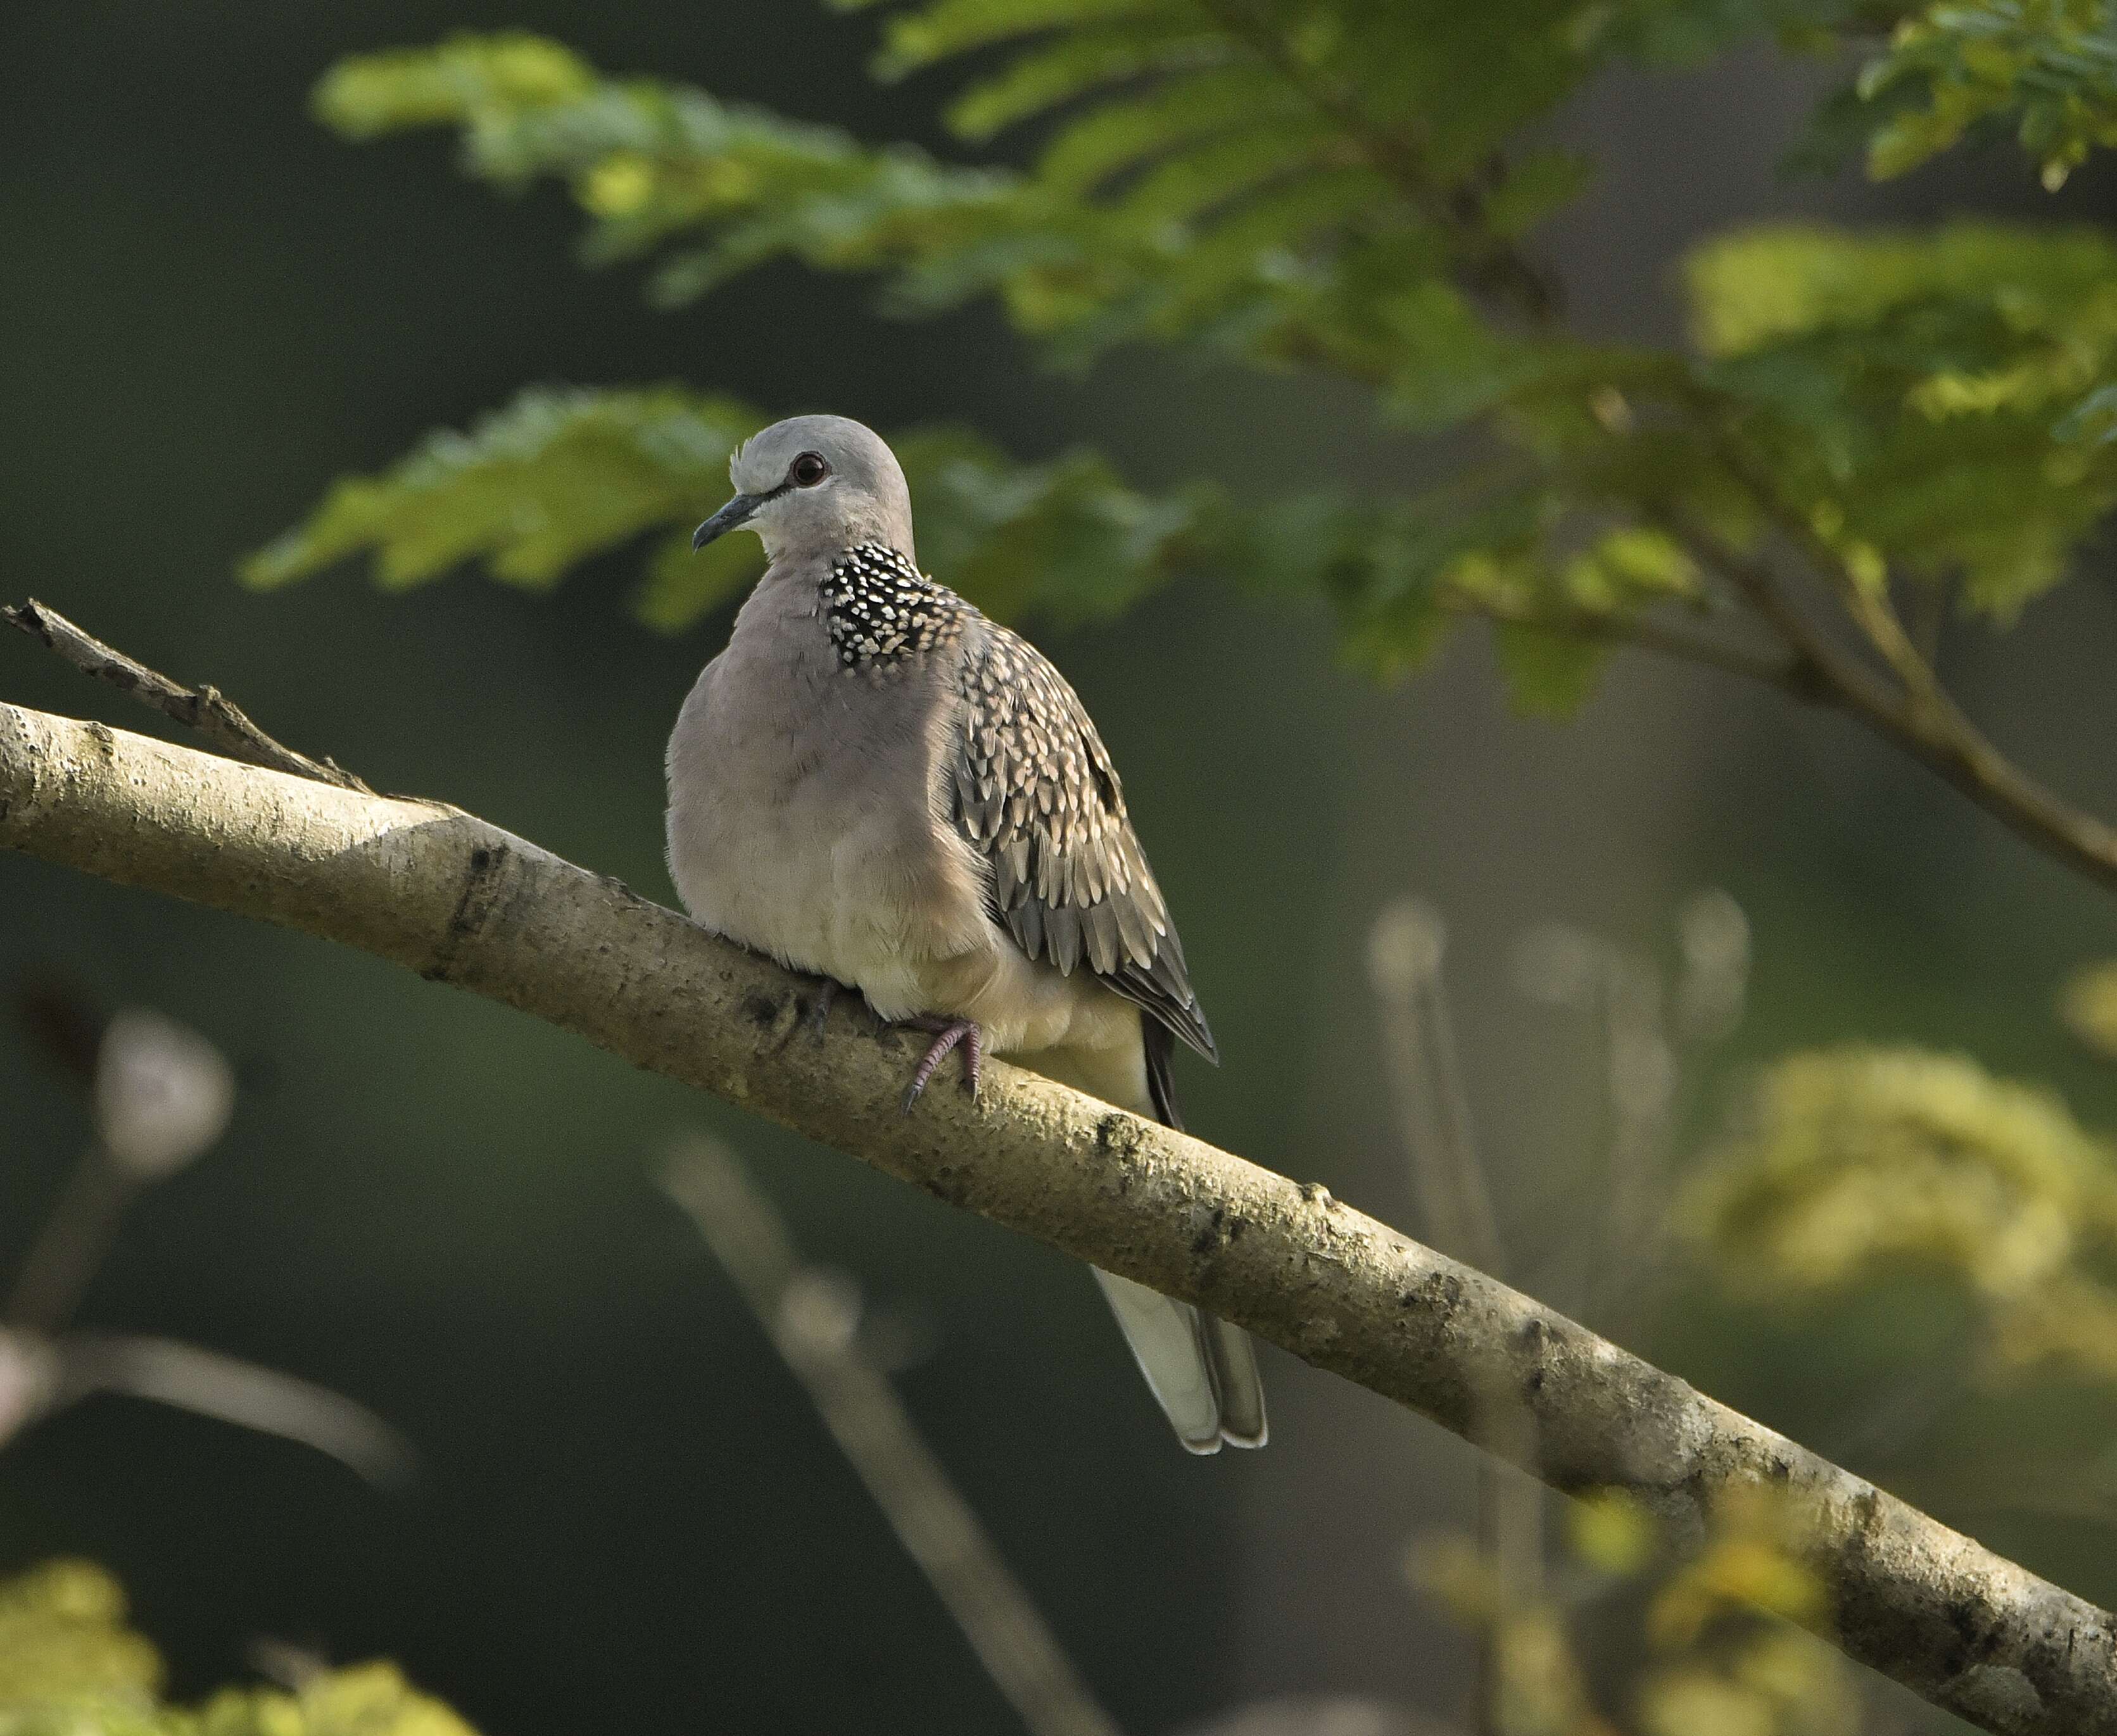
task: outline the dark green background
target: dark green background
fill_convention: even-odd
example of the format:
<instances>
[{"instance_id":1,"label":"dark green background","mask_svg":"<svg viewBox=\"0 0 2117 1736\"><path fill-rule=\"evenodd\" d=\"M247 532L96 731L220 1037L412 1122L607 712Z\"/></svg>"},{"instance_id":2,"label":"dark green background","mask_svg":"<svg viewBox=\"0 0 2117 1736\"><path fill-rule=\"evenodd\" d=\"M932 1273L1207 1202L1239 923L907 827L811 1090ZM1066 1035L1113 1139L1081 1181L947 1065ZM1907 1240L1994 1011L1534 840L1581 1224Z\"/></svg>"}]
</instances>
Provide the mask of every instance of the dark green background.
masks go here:
<instances>
[{"instance_id":1,"label":"dark green background","mask_svg":"<svg viewBox=\"0 0 2117 1736\"><path fill-rule=\"evenodd\" d=\"M816 1256L842 1264L931 1338L906 1397L1097 1688L1130 1729L1160 1731L1268 1691L1377 1691L1451 1712L1464 1650L1409 1593L1398 1565L1405 1538L1464 1511L1467 1458L1437 1430L1268 1352L1276 1439L1268 1453L1192 1462L1167 1440L1083 1275L1065 1262L506 1012L311 941L0 859L0 973L58 969L107 1006L145 1002L193 1023L247 1062L253 1081L226 1145L139 1208L89 1301L89 1324L186 1337L342 1388L410 1433L427 1465L416 1490L390 1499L297 1450L143 1405L100 1401L21 1440L0 1461L0 1567L84 1552L120 1571L187 1694L240 1673L255 1636L398 1659L487 1732L1009 1729L1008 1715L644 1165L671 1130L705 1123L740 1144ZM874 319L862 286L771 269L676 317L648 311L627 274L574 269L562 199L500 200L457 177L436 140L348 148L306 119L308 84L339 53L510 23L555 33L610 67L664 72L874 136L934 137L934 81L881 90L861 75L870 27L802 4L16 4L0 14L0 593L38 595L160 668L224 687L271 730L389 788L447 798L662 899L660 757L668 721L726 623L671 641L632 624L625 559L531 596L466 577L394 598L349 573L263 597L234 585L233 562L300 515L333 475L388 462L430 425L462 422L528 381L691 380L780 411L829 408L886 426L965 416L1030 458L1093 438L1146 483L1207 474L1262 488L1347 476L1383 486L1423 461L1335 393L1127 360L1082 383L1045 376L986 312L911 327ZM1326 623L1199 583L1104 629L1034 632L1077 684L1116 753L1228 1061L1180 1078L1194 1129L1402 1223L1413 1219L1368 1019L1363 936L1385 900L1416 890L1451 918L1451 966L1484 1141L1534 1285L1579 1257L1577 1179L1598 1136L1593 1031L1518 999L1503 968L1515 933L1555 916L1665 950L1674 903L1709 882L1734 891L1757 925L1754 1017L1703 1101L1723 1103L1741 1067L1800 1043L1851 1035L1921 1039L2061 1084L2090 1121L2117 1121L2110 1079L2059 1039L2049 996L2069 968L2117 949L2117 909L1836 719L1630 657L1575 725L1514 719L1472 643L1400 693L1379 694L1333 665ZM1915 215L2039 202L2009 163L1949 168L1891 191L1778 182L1772 166L1824 76L1754 60L1689 78L1612 80L1565 118L1607 173L1553 238L1590 327L1667 333L1672 254L1707 226L1792 209ZM2116 813L2110 592L2099 572L1992 649L1955 634L1949 670L2002 743L2092 807ZM1843 1323L1758 1323L1701 1306L1649 1345L1721 1395L1828 1448L1878 1351ZM67 1083L12 1038L0 1043L0 1254L24 1246L85 1126ZM2107 1529L1943 1506L1944 1513L2093 1598L2117 1599ZM27 704L155 726L14 639L0 643L0 693ZM1956 1416L1970 1455L2024 1451L2022 1427ZM2091 180L2062 208L2089 215L2107 200ZM2101 1414L2050 1404L2050 1430Z\"/></svg>"}]
</instances>

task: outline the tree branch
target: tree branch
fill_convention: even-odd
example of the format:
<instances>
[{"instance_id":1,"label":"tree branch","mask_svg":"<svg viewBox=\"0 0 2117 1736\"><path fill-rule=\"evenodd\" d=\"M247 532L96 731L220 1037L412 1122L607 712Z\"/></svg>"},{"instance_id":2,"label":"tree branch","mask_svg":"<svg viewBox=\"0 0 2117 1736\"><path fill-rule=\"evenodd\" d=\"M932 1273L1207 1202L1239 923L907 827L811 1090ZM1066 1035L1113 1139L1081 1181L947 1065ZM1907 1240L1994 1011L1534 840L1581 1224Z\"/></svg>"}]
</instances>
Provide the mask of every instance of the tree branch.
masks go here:
<instances>
[{"instance_id":1,"label":"tree branch","mask_svg":"<svg viewBox=\"0 0 2117 1736\"><path fill-rule=\"evenodd\" d=\"M369 794L371 787L327 758L320 762L291 749L265 734L238 707L210 686L194 690L179 684L90 635L58 612L31 598L20 606L0 606L0 619L37 639L84 673L128 693L176 721L198 730L223 751L246 762Z\"/></svg>"},{"instance_id":2,"label":"tree branch","mask_svg":"<svg viewBox=\"0 0 2117 1736\"><path fill-rule=\"evenodd\" d=\"M2117 829L2065 801L2008 759L1948 696L1890 609L1846 576L1843 592L1859 625L1883 654L1898 682L1838 643L1800 606L1764 560L1735 550L1700 527L1672 520L1671 527L1699 562L1725 577L1787 642L1794 653L1792 688L1805 697L1835 704L1926 766L2044 853L2105 886L2117 888Z\"/></svg>"},{"instance_id":3,"label":"tree branch","mask_svg":"<svg viewBox=\"0 0 2117 1736\"><path fill-rule=\"evenodd\" d=\"M1930 1700L2004 1736L2117 1736L2117 1638L2108 1615L1489 1278L1428 1250L1326 1194L1003 1064L989 1066L980 1098L934 1093L909 1117L897 1105L912 1051L894 1034L878 1042L842 1013L821 1044L785 1041L802 1015L805 984L636 895L462 812L254 768L108 727L0 704L0 845L78 870L332 939L532 1014L639 1065L725 1098L1012 1229L1222 1315L1299 1356L1469 1435L1486 1394L1514 1391L1534 1423L1523 1433L1522 1466L1563 1492L1621 1487L1690 1536L1731 1493L1764 1485L1789 1492L1809 1522L1806 1555L1833 1592L1836 1644Z\"/></svg>"}]
</instances>

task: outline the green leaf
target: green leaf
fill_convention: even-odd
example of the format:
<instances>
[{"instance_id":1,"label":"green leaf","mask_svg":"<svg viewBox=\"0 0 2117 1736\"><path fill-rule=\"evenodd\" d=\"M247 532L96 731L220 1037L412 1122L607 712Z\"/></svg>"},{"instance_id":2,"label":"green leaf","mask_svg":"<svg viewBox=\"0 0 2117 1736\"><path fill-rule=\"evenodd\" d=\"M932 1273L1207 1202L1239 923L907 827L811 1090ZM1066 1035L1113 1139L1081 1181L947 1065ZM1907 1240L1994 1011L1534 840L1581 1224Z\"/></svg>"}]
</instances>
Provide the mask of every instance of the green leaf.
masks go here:
<instances>
[{"instance_id":1,"label":"green leaf","mask_svg":"<svg viewBox=\"0 0 2117 1736\"><path fill-rule=\"evenodd\" d=\"M1771 226L1720 238L1695 252L1686 269L1694 329L1709 358L1697 375L1741 421L1745 444L1772 477L1783 508L1801 520L1834 513L1848 540L1873 546L1892 567L1918 577L1962 576L1970 602L2004 620L2063 577L2071 554L2117 504L2117 453L2078 436L2093 423L2093 394L2117 370L2117 245L2097 231L1958 223L1928 233L1844 232L1810 226Z\"/></svg>"},{"instance_id":2,"label":"green leaf","mask_svg":"<svg viewBox=\"0 0 2117 1736\"><path fill-rule=\"evenodd\" d=\"M1155 82L1140 99L1105 103L1058 131L1044 152L1038 169L1042 183L1063 195L1079 196L1140 162L1237 128L1248 139L1283 126L1298 129L1288 145L1295 153L1321 127L1312 110L1258 67L1238 63L1215 67Z\"/></svg>"},{"instance_id":3,"label":"green leaf","mask_svg":"<svg viewBox=\"0 0 2117 1736\"><path fill-rule=\"evenodd\" d=\"M1862 330L1889 334L1884 320L1917 316L1935 306L1971 310L2022 336L2060 334L2079 317L2108 318L2106 292L2117 267L2117 245L2099 230L1961 222L1926 233L1898 231L1852 232L1817 224L1764 224L1734 232L1695 248L1683 265L1694 332L1709 356L1737 356L1818 332ZM1915 335L1926 341L1952 336L1944 325L1932 320Z\"/></svg>"},{"instance_id":4,"label":"green leaf","mask_svg":"<svg viewBox=\"0 0 2117 1736\"><path fill-rule=\"evenodd\" d=\"M968 140L984 141L1008 127L1108 86L1158 74L1190 71L1227 61L1231 51L1224 36L1194 20L1171 17L1079 29L1018 56L997 75L966 88L949 107L947 117L954 131Z\"/></svg>"},{"instance_id":5,"label":"green leaf","mask_svg":"<svg viewBox=\"0 0 2117 1736\"><path fill-rule=\"evenodd\" d=\"M576 104L593 91L596 76L587 63L562 45L524 32L484 36L459 33L432 48L405 49L351 58L334 67L317 85L312 101L318 118L347 138L367 139L409 129L470 122L501 112L558 108Z\"/></svg>"},{"instance_id":6,"label":"green leaf","mask_svg":"<svg viewBox=\"0 0 2117 1736\"><path fill-rule=\"evenodd\" d=\"M386 472L339 481L309 518L243 564L244 580L260 587L284 584L362 555L384 587L403 589L475 563L502 583L545 588L583 560L662 532L648 559L638 609L648 624L671 632L688 627L748 585L763 565L749 537L728 536L693 555L687 533L727 495L726 461L735 444L768 419L730 400L663 387L612 391L533 389L464 432L440 431ZM1128 488L1097 456L1075 452L1043 465L1017 465L966 434L942 431L916 432L895 443L913 489L925 552L954 587L999 615L1037 610L1069 618L1114 612L1172 576L1203 549L1229 509L1213 490L1192 489L1157 499Z\"/></svg>"},{"instance_id":7,"label":"green leaf","mask_svg":"<svg viewBox=\"0 0 2117 1736\"><path fill-rule=\"evenodd\" d=\"M1393 371L1388 383L1391 408L1410 426L1423 429L1441 429L1493 408L1520 392L1576 365L1581 352L1562 339L1502 334L1480 317L1461 292L1437 280L1410 284L1382 306Z\"/></svg>"},{"instance_id":8,"label":"green leaf","mask_svg":"<svg viewBox=\"0 0 2117 1736\"><path fill-rule=\"evenodd\" d=\"M1026 465L947 431L906 444L925 551L946 578L998 613L1115 610L1179 573L1202 572L1331 602L1352 658L1379 674L1414 666L1464 610L1506 620L1501 653L1524 697L1553 707L1578 702L1594 659L1553 652L1554 635L1604 635L1630 611L1700 604L1704 582L1664 532L1679 522L1748 549L1772 526L1799 539L1825 519L1880 573L1959 583L1965 600L2002 623L2057 581L2117 501L2117 249L2099 232L1962 223L1921 233L1768 225L1709 241L1686 267L1694 357L1594 346L1488 309L1514 239L1580 186L1576 160L1520 145L1520 131L1611 60L1682 61L1763 30L1811 48L1868 16L1849 0L1614 0L1586 12L1559 0L1437 9L1352 0L1263 0L1226 16L1185 0L939 0L891 9L884 56L897 71L977 57L955 120L970 135L1043 117L1035 172L953 165L651 79L611 77L535 37L471 37L346 62L319 89L319 110L349 136L453 126L471 172L507 186L557 178L585 214L589 260L645 261L654 298L673 306L775 260L877 276L890 311L916 315L989 294L1052 361L1073 366L1144 341L1354 380L1391 418L1423 431L1480 425L1509 479L1421 500L1230 502L1207 487L1145 495L1089 454ZM750 412L672 388L659 393L533 394L466 435L443 435L383 475L349 480L246 570L265 584L365 553L385 583L412 584L470 562L510 583L540 586L600 551L652 537L641 612L666 629L695 621L745 583L746 544L692 560L674 534L717 502L722 457ZM2093 30L2105 0L2023 0L1922 15L1904 45L1950 31L1971 71L1995 76L2007 30ZM1926 113L1903 68L1870 73L1869 113ZM2084 80L2097 63L2092 43L2037 62Z\"/></svg>"},{"instance_id":9,"label":"green leaf","mask_svg":"<svg viewBox=\"0 0 2117 1736\"><path fill-rule=\"evenodd\" d=\"M2011 126L2018 145L2036 166L2046 189L2055 192L2094 150L2117 143L2117 11L2108 0L1937 0L1898 25L1888 48L1863 67L1856 88L1861 102L1876 105L1867 144L1868 173L1879 180L1902 175L1967 139Z\"/></svg>"},{"instance_id":10,"label":"green leaf","mask_svg":"<svg viewBox=\"0 0 2117 1736\"><path fill-rule=\"evenodd\" d=\"M946 168L908 146L869 151L837 129L791 122L683 87L602 76L556 44L514 36L453 38L434 48L356 57L336 66L319 85L316 104L325 120L353 138L427 124L458 127L470 171L511 188L544 176L565 181L591 222L583 251L597 262L639 257L676 242L694 242L710 269L693 270L699 287L789 253L827 269L880 269L945 255L1051 214L1043 200L1005 173Z\"/></svg>"},{"instance_id":11,"label":"green leaf","mask_svg":"<svg viewBox=\"0 0 2117 1736\"><path fill-rule=\"evenodd\" d=\"M244 582L271 588L362 553L370 556L377 582L393 590L428 582L466 563L480 562L494 578L533 588L547 588L578 562L674 521L701 518L725 497L726 456L759 418L733 402L665 387L616 393L533 389L464 434L441 431L381 477L342 479L307 520L243 563Z\"/></svg>"},{"instance_id":12,"label":"green leaf","mask_svg":"<svg viewBox=\"0 0 2117 1736\"><path fill-rule=\"evenodd\" d=\"M1584 610L1608 613L1629 605L1665 600L1695 601L1702 593L1700 574L1687 551L1668 534L1655 527L1626 525L1607 532L1563 567L1563 587L1569 601Z\"/></svg>"},{"instance_id":13,"label":"green leaf","mask_svg":"<svg viewBox=\"0 0 2117 1736\"><path fill-rule=\"evenodd\" d=\"M947 165L908 147L869 149L837 130L788 121L677 85L601 75L558 45L523 36L452 38L432 48L357 57L334 69L318 90L318 112L351 137L436 124L459 128L469 171L511 188L544 176L562 180L590 220L583 249L591 261L653 259L649 292L668 306L703 295L732 274L790 256L818 269L882 274L893 306L922 311L990 292L1018 324L1075 361L1132 339L1201 340L1255 361L1342 348L1344 327L1382 323L1380 304L1421 281L1469 273L1579 185L1578 166L1543 152L1495 173L1506 123L1547 107L1580 71L1570 53L1527 48L1519 31L1450 23L1412 31L1395 15L1344 0L1235 30L1175 0L945 0L892 16L888 56L900 67L1025 37L1022 52L967 92L957 119L973 133L1057 108L1035 175ZM1527 79L1519 106L1491 115L1460 104L1498 76Z\"/></svg>"},{"instance_id":14,"label":"green leaf","mask_svg":"<svg viewBox=\"0 0 2117 1736\"><path fill-rule=\"evenodd\" d=\"M932 0L932 3L894 15L887 27L878 70L885 76L900 76L952 57L1026 35L1099 25L1114 20L1179 12L1165 0Z\"/></svg>"},{"instance_id":15,"label":"green leaf","mask_svg":"<svg viewBox=\"0 0 2117 1736\"><path fill-rule=\"evenodd\" d=\"M1188 547L1186 540L1220 504L1211 490L1188 490L1157 500L1127 488L1100 456L1077 451L1042 465L1013 465L986 444L957 431L934 431L909 437L898 447L913 492L923 561L945 582L995 615L1008 619L1033 610L1072 619L1115 613L1175 574Z\"/></svg>"},{"instance_id":16,"label":"green leaf","mask_svg":"<svg viewBox=\"0 0 2117 1736\"><path fill-rule=\"evenodd\" d=\"M1483 218L1497 235L1519 237L1584 192L1593 177L1593 164L1578 152L1561 150L1540 150L1524 152L1506 167L1496 187L1484 199Z\"/></svg>"}]
</instances>

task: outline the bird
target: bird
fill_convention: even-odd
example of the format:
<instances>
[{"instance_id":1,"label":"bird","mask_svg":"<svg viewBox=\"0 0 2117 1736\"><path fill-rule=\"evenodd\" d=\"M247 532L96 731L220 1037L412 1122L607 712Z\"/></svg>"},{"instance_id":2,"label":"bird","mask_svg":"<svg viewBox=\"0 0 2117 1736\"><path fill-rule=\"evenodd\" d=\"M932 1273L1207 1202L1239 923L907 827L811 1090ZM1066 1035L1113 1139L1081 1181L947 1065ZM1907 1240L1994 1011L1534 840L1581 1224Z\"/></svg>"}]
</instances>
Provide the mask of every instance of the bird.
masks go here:
<instances>
[{"instance_id":1,"label":"bird","mask_svg":"<svg viewBox=\"0 0 2117 1736\"><path fill-rule=\"evenodd\" d=\"M729 462L735 496L696 528L694 550L740 528L759 536L768 564L737 612L726 647L707 665L683 702L667 746L666 846L670 875L689 913L702 926L822 982L821 1009L839 985L860 992L879 1019L933 1036L904 1095L907 1112L952 1051L973 1094L988 1052L1174 1128L1180 1126L1170 1075L1178 1040L1217 1063L1217 1048L1191 983L1178 934L1127 811L1117 770L1074 688L1032 645L918 569L906 476L887 443L861 423L834 415L802 415L774 423L738 446ZM1238 1328L1122 1277L1092 1268L1151 1391L1184 1447L1197 1454L1264 1444L1268 1426L1253 1349Z\"/></svg>"}]
</instances>

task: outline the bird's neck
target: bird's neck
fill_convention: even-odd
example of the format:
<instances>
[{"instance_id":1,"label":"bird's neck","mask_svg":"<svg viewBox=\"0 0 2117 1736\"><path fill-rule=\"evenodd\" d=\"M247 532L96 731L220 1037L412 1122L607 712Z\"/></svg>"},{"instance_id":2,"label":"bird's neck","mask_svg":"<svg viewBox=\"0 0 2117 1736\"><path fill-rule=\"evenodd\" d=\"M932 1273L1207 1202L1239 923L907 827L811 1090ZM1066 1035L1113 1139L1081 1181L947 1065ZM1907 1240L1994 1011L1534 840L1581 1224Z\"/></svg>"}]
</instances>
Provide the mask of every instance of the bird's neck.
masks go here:
<instances>
[{"instance_id":1,"label":"bird's neck","mask_svg":"<svg viewBox=\"0 0 2117 1736\"><path fill-rule=\"evenodd\" d=\"M809 564L826 563L851 549L873 544L893 550L916 567L916 553L911 526L891 513L863 509L827 520L771 520L763 514L754 524L772 567L796 568Z\"/></svg>"},{"instance_id":2,"label":"bird's neck","mask_svg":"<svg viewBox=\"0 0 2117 1736\"><path fill-rule=\"evenodd\" d=\"M897 667L931 652L947 650L957 644L975 612L961 597L922 574L906 555L880 541L854 543L822 564L817 595L833 653L842 667L881 671Z\"/></svg>"}]
</instances>

